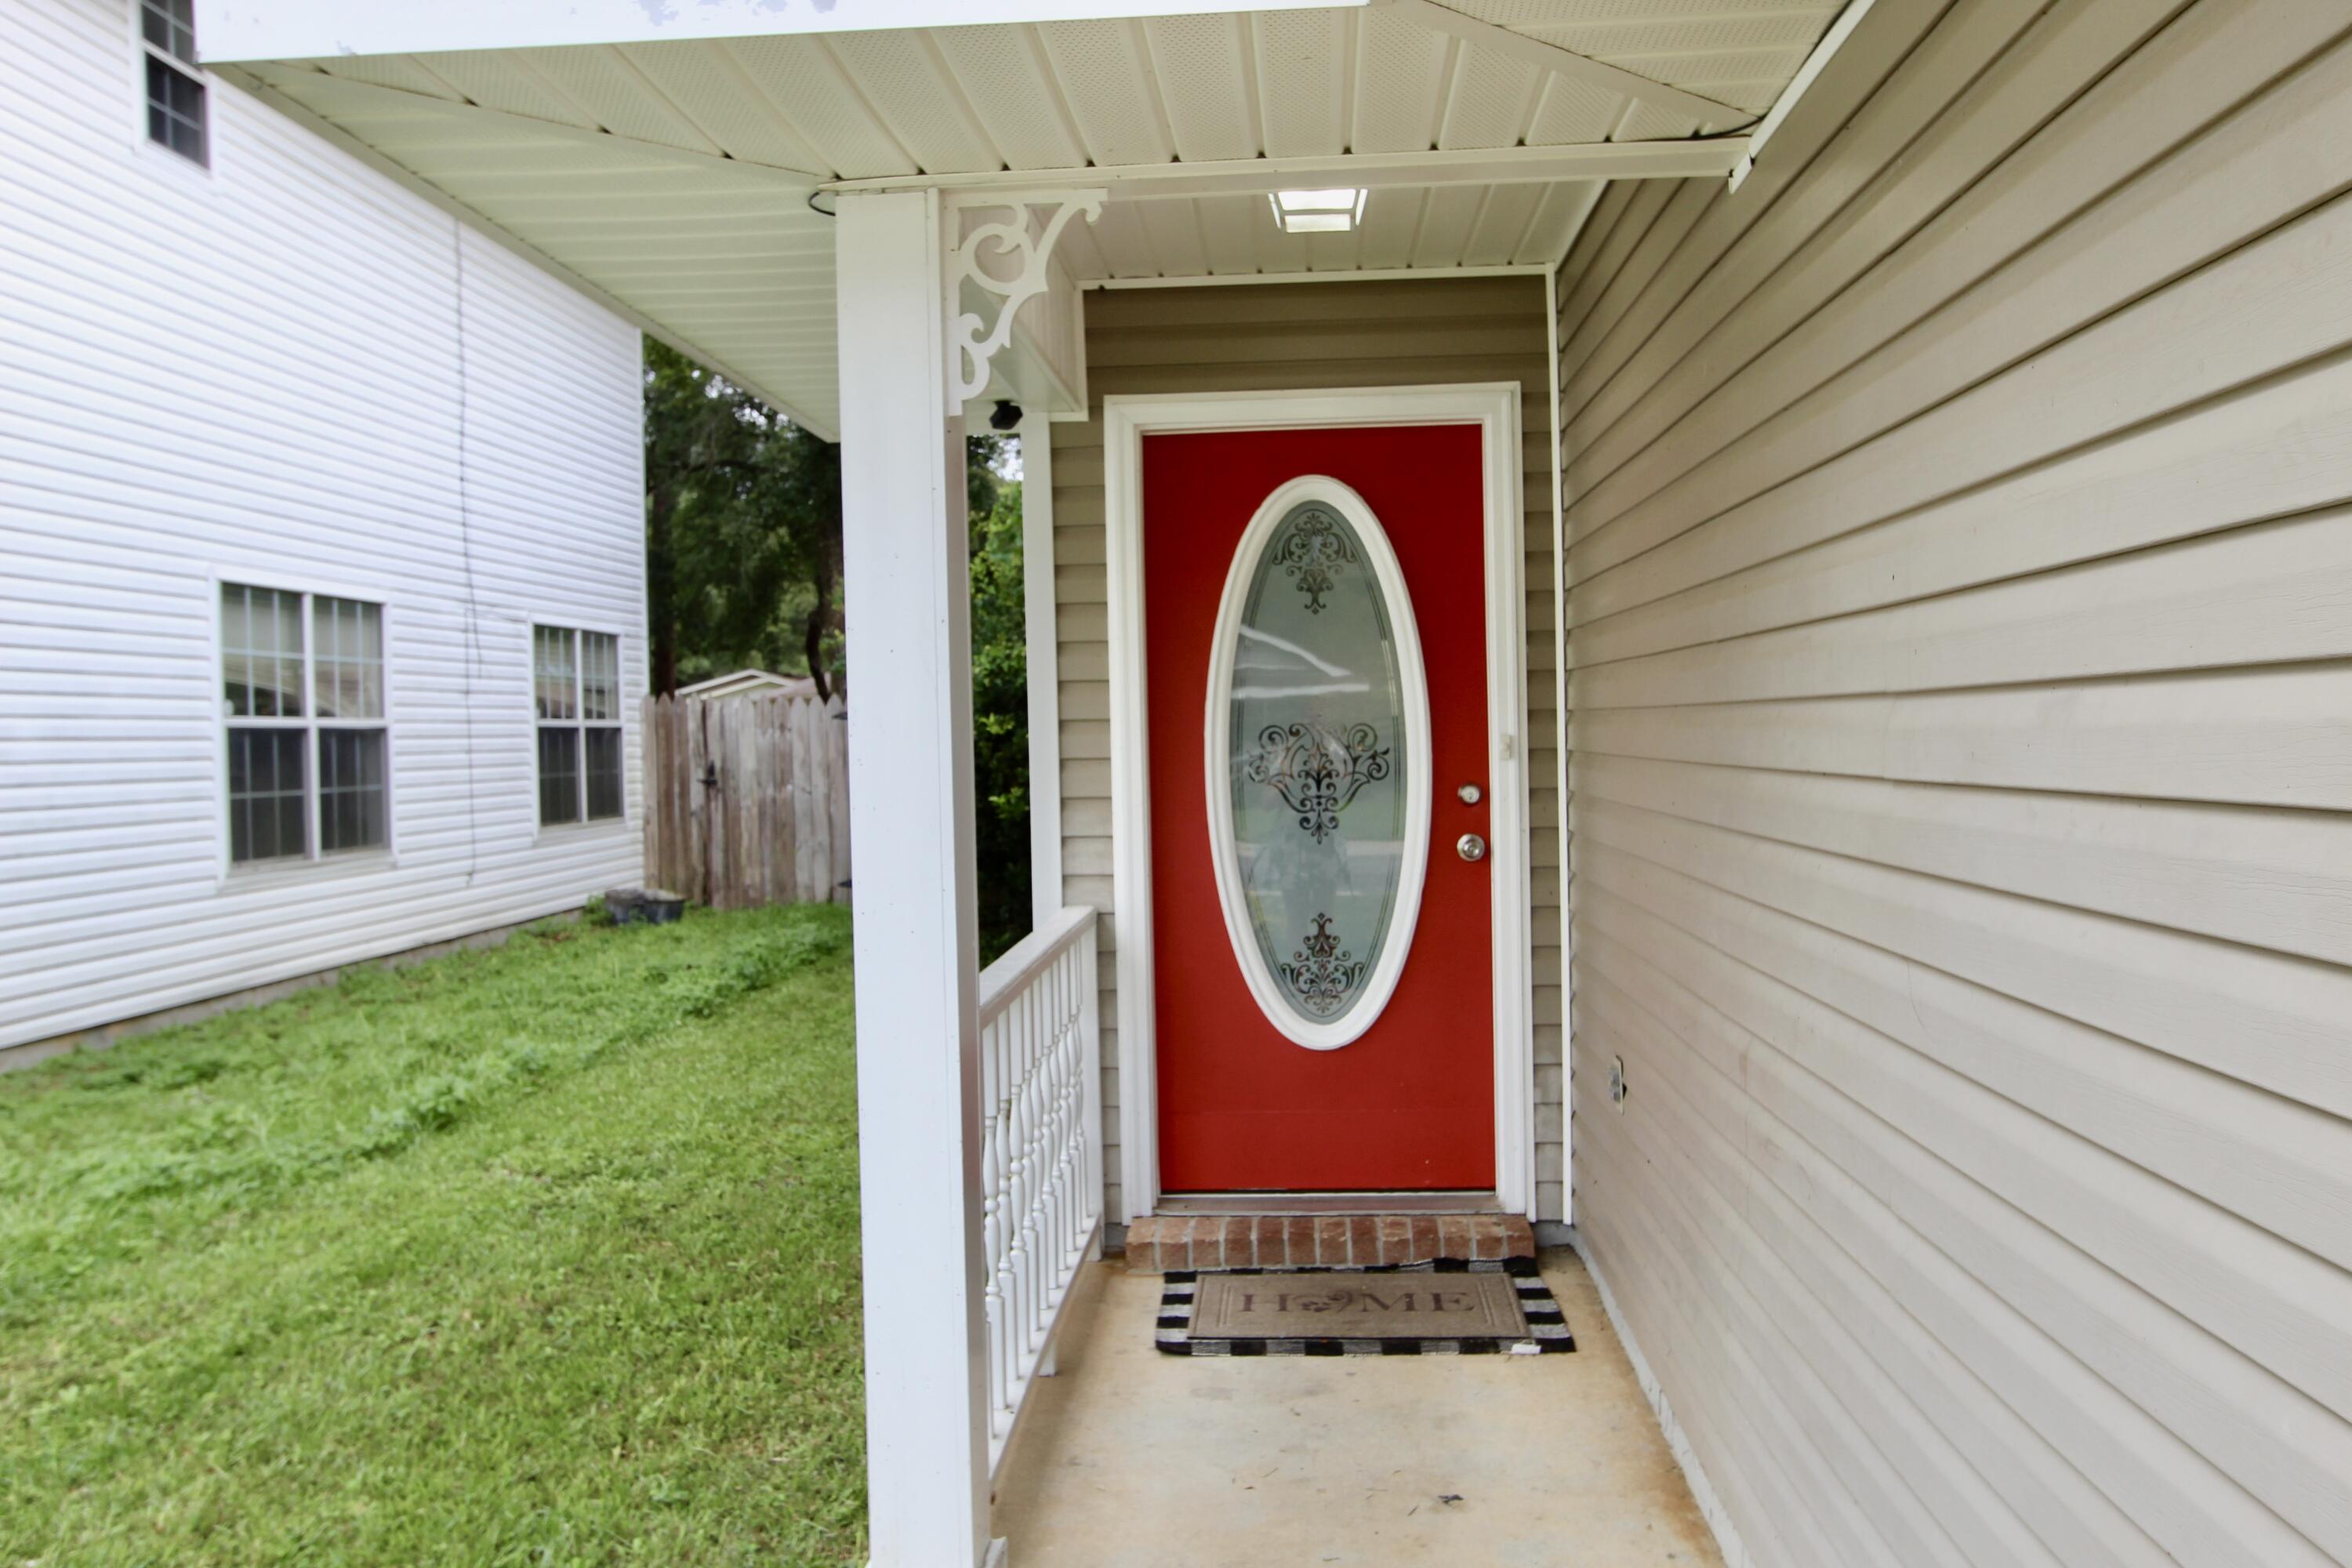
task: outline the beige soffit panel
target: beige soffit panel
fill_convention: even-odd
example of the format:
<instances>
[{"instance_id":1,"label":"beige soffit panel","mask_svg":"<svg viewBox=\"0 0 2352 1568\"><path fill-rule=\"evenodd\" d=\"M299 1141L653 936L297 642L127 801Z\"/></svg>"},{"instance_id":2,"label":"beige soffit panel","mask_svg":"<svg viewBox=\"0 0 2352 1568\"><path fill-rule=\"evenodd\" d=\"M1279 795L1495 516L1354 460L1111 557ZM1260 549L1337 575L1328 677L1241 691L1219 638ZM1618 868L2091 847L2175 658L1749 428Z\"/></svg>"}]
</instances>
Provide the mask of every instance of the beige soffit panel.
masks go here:
<instances>
[{"instance_id":1,"label":"beige soffit panel","mask_svg":"<svg viewBox=\"0 0 2352 1568\"><path fill-rule=\"evenodd\" d=\"M1381 0L1369 8L1197 10L1136 19L1069 5L1042 22L738 37L617 36L608 43L339 56L234 70L274 101L654 333L696 354L822 430L833 427L836 398L831 228L809 194L919 184L1008 192L1103 185L1113 197L1100 222L1069 233L1063 262L1077 281L1552 265L1566 249L1606 182L1727 175L1746 150L1739 134L1782 89L1836 10L1813 0ZM1263 195L1275 185L1327 184L1369 188L1362 226L1349 235L1286 236L1274 225Z\"/></svg>"}]
</instances>

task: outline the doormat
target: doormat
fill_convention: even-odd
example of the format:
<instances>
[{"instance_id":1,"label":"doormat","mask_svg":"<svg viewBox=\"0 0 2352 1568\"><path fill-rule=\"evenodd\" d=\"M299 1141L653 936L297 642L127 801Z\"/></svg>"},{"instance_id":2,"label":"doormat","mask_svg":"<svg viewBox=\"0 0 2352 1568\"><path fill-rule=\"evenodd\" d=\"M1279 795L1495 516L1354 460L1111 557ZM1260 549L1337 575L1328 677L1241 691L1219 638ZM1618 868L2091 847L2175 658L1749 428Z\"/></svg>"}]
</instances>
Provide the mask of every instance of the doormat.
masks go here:
<instances>
[{"instance_id":1,"label":"doormat","mask_svg":"<svg viewBox=\"0 0 2352 1568\"><path fill-rule=\"evenodd\" d=\"M1546 1354L1573 1352L1574 1340L1534 1258L1472 1261L1454 1259L1380 1268L1255 1269L1167 1273L1156 1329L1156 1346L1162 1353L1195 1356L1490 1354Z\"/></svg>"}]
</instances>

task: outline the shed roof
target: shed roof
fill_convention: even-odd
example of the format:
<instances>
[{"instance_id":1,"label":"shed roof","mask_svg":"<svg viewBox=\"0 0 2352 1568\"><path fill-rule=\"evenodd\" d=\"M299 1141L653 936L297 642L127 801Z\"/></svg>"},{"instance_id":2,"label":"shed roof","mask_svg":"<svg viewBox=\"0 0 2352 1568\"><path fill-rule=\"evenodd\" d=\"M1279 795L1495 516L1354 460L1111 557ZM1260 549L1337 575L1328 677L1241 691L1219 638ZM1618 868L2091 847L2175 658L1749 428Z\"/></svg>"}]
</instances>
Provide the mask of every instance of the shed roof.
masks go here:
<instances>
[{"instance_id":1,"label":"shed roof","mask_svg":"<svg viewBox=\"0 0 2352 1568\"><path fill-rule=\"evenodd\" d=\"M676 694L681 698L717 698L757 693L793 695L810 694L815 690L815 680L809 676L788 676L754 668L735 671L680 687Z\"/></svg>"}]
</instances>

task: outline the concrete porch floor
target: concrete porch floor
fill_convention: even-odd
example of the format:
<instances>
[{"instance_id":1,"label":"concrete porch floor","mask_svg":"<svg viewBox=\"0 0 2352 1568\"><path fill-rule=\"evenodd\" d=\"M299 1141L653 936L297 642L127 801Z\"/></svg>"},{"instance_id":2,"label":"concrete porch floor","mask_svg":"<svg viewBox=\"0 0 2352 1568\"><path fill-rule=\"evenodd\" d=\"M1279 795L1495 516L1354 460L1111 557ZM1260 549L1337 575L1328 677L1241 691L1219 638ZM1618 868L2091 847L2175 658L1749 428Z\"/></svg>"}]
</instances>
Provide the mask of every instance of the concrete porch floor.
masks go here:
<instances>
[{"instance_id":1,"label":"concrete porch floor","mask_svg":"<svg viewBox=\"0 0 2352 1568\"><path fill-rule=\"evenodd\" d=\"M1713 1568L1722 1561L1659 1431L1584 1267L1572 1250L1550 1249L1540 1259L1580 1347L1574 1355L1535 1357L1181 1358L1160 1354L1151 1343L1161 1279L1129 1271L1116 1259L1087 1266L1061 1334L1058 1377L1040 1380L1001 1473L994 1508L995 1533L1008 1540L1013 1568L1254 1568L1257 1565L1542 1564L1575 1568Z\"/></svg>"}]
</instances>

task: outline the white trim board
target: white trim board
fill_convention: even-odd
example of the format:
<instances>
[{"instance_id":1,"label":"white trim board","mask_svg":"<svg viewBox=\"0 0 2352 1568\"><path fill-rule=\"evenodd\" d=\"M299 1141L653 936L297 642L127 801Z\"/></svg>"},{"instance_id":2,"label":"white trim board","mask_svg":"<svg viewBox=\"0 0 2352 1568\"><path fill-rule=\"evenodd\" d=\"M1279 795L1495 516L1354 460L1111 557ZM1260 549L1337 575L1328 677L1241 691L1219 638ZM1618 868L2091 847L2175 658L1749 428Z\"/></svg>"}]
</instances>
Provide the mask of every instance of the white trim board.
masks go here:
<instances>
[{"instance_id":1,"label":"white trim board","mask_svg":"<svg viewBox=\"0 0 2352 1568\"><path fill-rule=\"evenodd\" d=\"M1747 146L1727 178L1729 192L1737 193L1748 176L1764 147L1868 15L1876 0L1851 0L1829 27L1765 115L1748 127Z\"/></svg>"},{"instance_id":2,"label":"white trim board","mask_svg":"<svg viewBox=\"0 0 2352 1568\"><path fill-rule=\"evenodd\" d=\"M1571 1067L1568 1040L1571 1031L1574 976L1574 934L1569 916L1574 851L1570 829L1571 747L1570 731L1569 608L1565 592L1568 542L1565 515L1565 436L1561 403L1562 390L1559 283L1556 270L1546 276L1545 308L1549 415L1548 425L1552 470L1550 595L1553 631L1556 785L1554 826L1559 848L1560 1037L1560 1222L1573 1223L1575 1212L1573 1173L1574 1129L1569 1078Z\"/></svg>"},{"instance_id":3,"label":"white trim board","mask_svg":"<svg viewBox=\"0 0 2352 1568\"><path fill-rule=\"evenodd\" d=\"M1496 265L1306 271L1269 273L1262 272L1117 278L1087 280L1080 284L1082 290L1115 290L1243 285L1448 279L1513 276L1554 276L1559 264L1556 261Z\"/></svg>"},{"instance_id":4,"label":"white trim board","mask_svg":"<svg viewBox=\"0 0 2352 1568\"><path fill-rule=\"evenodd\" d=\"M1055 578L1051 416L1030 410L1017 427L1023 468L1024 579L1033 931L1045 929L1064 907L1059 698L1058 631L1054 597Z\"/></svg>"},{"instance_id":5,"label":"white trim board","mask_svg":"<svg viewBox=\"0 0 2352 1568\"><path fill-rule=\"evenodd\" d=\"M838 194L935 188L951 192L1013 190L1039 193L1076 188L1107 189L1115 202L1234 194L1256 195L1287 187L1548 184L1559 181L1727 176L1748 150L1744 135L1717 137L1329 154L1086 165L1059 169L921 173L853 177L826 182L816 188Z\"/></svg>"},{"instance_id":6,"label":"white trim board","mask_svg":"<svg viewBox=\"0 0 2352 1568\"><path fill-rule=\"evenodd\" d=\"M1156 999L1150 866L1149 718L1143 650L1141 458L1145 435L1223 430L1473 423L1481 426L1488 717L1495 1017L1496 1194L1507 1212L1530 1214L1534 1201L1533 1021L1524 587L1519 387L1514 383L1106 397L1103 404L1113 828L1122 1220L1151 1215L1160 1196L1156 1078Z\"/></svg>"},{"instance_id":7,"label":"white trim board","mask_svg":"<svg viewBox=\"0 0 2352 1568\"><path fill-rule=\"evenodd\" d=\"M702 0L684 7L630 0L569 0L565 5L479 4L473 0L410 0L388 6L375 0L197 0L196 16L209 54L222 59L310 58L339 54L370 56L492 49L590 47L674 40L923 29L966 25L1015 25L1160 16L1363 6L1369 0L865 0L837 9L830 0L805 6L768 0Z\"/></svg>"}]
</instances>

